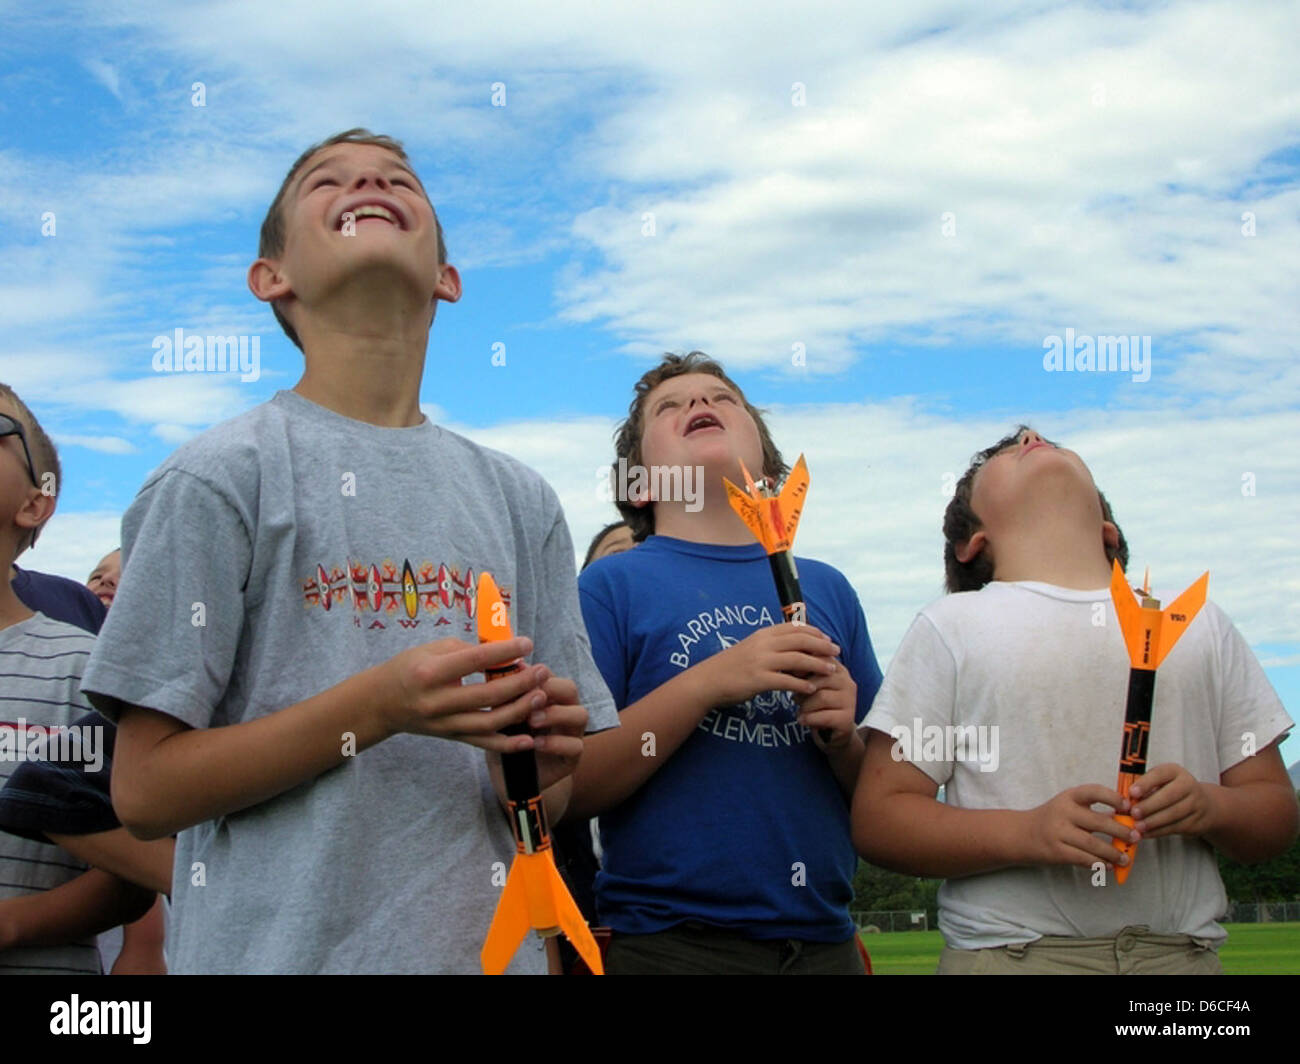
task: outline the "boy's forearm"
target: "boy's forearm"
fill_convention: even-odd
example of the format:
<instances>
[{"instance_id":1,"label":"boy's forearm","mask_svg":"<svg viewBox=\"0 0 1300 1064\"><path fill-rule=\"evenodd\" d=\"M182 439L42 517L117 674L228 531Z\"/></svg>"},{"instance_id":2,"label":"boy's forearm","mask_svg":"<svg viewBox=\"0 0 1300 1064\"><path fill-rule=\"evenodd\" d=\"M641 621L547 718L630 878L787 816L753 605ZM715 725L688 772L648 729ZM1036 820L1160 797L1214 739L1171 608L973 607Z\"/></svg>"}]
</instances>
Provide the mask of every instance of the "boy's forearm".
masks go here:
<instances>
[{"instance_id":1,"label":"boy's forearm","mask_svg":"<svg viewBox=\"0 0 1300 1064\"><path fill-rule=\"evenodd\" d=\"M257 805L344 763L347 757L389 737L379 707L379 698L369 669L313 697L253 721L209 729L182 729L150 743L147 732L159 723L142 721L138 710L128 709L122 718L112 784L114 808L125 826L138 838L149 840L171 835L190 826ZM132 741L137 728L145 740Z\"/></svg>"},{"instance_id":2,"label":"boy's forearm","mask_svg":"<svg viewBox=\"0 0 1300 1064\"><path fill-rule=\"evenodd\" d=\"M1216 849L1234 861L1249 863L1267 860L1284 852L1296 836L1298 815L1296 795L1289 785L1267 781L1260 781L1232 786L1204 784L1210 791L1214 814L1214 825L1202 836Z\"/></svg>"},{"instance_id":3,"label":"boy's forearm","mask_svg":"<svg viewBox=\"0 0 1300 1064\"><path fill-rule=\"evenodd\" d=\"M574 776L569 816L589 819L615 807L636 792L686 740L713 706L708 695L708 686L699 670L709 663L703 663L680 673L619 713L620 726L586 736L581 760Z\"/></svg>"},{"instance_id":4,"label":"boy's forearm","mask_svg":"<svg viewBox=\"0 0 1300 1064\"><path fill-rule=\"evenodd\" d=\"M165 924L163 900L159 898L148 912L136 922L124 925L122 947L113 965L111 974L118 975L145 974L167 974L164 952Z\"/></svg>"},{"instance_id":5,"label":"boy's forearm","mask_svg":"<svg viewBox=\"0 0 1300 1064\"><path fill-rule=\"evenodd\" d=\"M124 828L120 827L109 831L76 836L47 833L50 840L89 865L102 869L130 882L161 894L170 895L174 847L174 842L170 837L146 842L134 837Z\"/></svg>"},{"instance_id":6,"label":"boy's forearm","mask_svg":"<svg viewBox=\"0 0 1300 1064\"><path fill-rule=\"evenodd\" d=\"M38 947L66 945L140 918L155 901L155 893L127 882L102 870L92 868L74 879L52 889L0 902L0 951L18 947Z\"/></svg>"},{"instance_id":7,"label":"boy's forearm","mask_svg":"<svg viewBox=\"0 0 1300 1064\"><path fill-rule=\"evenodd\" d=\"M853 797L856 785L866 753L864 738L860 732L855 731L851 740L842 747L826 751L829 766L843 793L849 798Z\"/></svg>"},{"instance_id":8,"label":"boy's forearm","mask_svg":"<svg viewBox=\"0 0 1300 1064\"><path fill-rule=\"evenodd\" d=\"M863 858L882 867L917 876L954 878L990 872L1024 863L1024 814L1009 810L972 810L952 808L932 797L913 793L896 793L875 802L855 801L853 820L854 844Z\"/></svg>"}]
</instances>

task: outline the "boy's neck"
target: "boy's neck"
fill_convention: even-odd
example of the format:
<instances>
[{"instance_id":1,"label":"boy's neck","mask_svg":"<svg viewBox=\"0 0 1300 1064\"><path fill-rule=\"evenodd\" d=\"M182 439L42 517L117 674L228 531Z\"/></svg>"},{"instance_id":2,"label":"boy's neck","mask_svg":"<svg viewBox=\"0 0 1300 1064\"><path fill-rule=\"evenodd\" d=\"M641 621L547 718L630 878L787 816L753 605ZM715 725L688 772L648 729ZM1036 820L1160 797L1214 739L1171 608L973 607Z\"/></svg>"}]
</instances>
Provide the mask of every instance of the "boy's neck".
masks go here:
<instances>
[{"instance_id":1,"label":"boy's neck","mask_svg":"<svg viewBox=\"0 0 1300 1064\"><path fill-rule=\"evenodd\" d=\"M716 491L704 491L701 508L695 512L687 511L685 502L655 502L655 533L689 542L730 546L740 546L756 543L754 535L726 501L725 494L720 488Z\"/></svg>"},{"instance_id":2,"label":"boy's neck","mask_svg":"<svg viewBox=\"0 0 1300 1064\"><path fill-rule=\"evenodd\" d=\"M1057 514L1016 532L1004 532L999 538L995 554L994 579L1003 582L1034 581L1074 590L1093 590L1109 587L1111 569L1099 531L1088 531L1070 516Z\"/></svg>"},{"instance_id":3,"label":"boy's neck","mask_svg":"<svg viewBox=\"0 0 1300 1064\"><path fill-rule=\"evenodd\" d=\"M293 390L307 399L343 416L382 427L401 428L421 424L423 417L419 405L419 392L424 366L424 348L428 337L397 340L355 336L327 331L304 339L306 370Z\"/></svg>"}]
</instances>

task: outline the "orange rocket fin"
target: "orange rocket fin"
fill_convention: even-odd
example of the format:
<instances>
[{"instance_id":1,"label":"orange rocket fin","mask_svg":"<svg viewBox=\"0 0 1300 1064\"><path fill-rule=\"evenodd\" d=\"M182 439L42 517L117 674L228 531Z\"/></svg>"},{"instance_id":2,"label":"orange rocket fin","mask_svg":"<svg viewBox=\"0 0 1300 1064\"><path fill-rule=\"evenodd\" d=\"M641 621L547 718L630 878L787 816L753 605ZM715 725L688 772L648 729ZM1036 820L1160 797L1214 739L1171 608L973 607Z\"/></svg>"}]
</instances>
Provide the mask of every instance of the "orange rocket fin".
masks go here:
<instances>
[{"instance_id":1,"label":"orange rocket fin","mask_svg":"<svg viewBox=\"0 0 1300 1064\"><path fill-rule=\"evenodd\" d=\"M586 964L592 975L604 975L600 950L581 912L552 862L550 874L556 879L554 892L556 916L561 930Z\"/></svg>"},{"instance_id":2,"label":"orange rocket fin","mask_svg":"<svg viewBox=\"0 0 1300 1064\"><path fill-rule=\"evenodd\" d=\"M758 540L770 554L769 541L761 509L762 498L742 460L741 466L749 491L743 490L724 477L724 484L729 504Z\"/></svg>"},{"instance_id":3,"label":"orange rocket fin","mask_svg":"<svg viewBox=\"0 0 1300 1064\"><path fill-rule=\"evenodd\" d=\"M485 974L498 975L504 972L530 929L528 898L523 867L516 858L511 868L481 952L481 964Z\"/></svg>"},{"instance_id":4,"label":"orange rocket fin","mask_svg":"<svg viewBox=\"0 0 1300 1064\"><path fill-rule=\"evenodd\" d=\"M791 550L811 479L802 453L782 486L779 498L785 545L776 549Z\"/></svg>"},{"instance_id":5,"label":"orange rocket fin","mask_svg":"<svg viewBox=\"0 0 1300 1064\"><path fill-rule=\"evenodd\" d=\"M1205 603L1209 576L1208 570L1192 585L1187 589L1163 612L1154 664L1158 667Z\"/></svg>"},{"instance_id":6,"label":"orange rocket fin","mask_svg":"<svg viewBox=\"0 0 1300 1064\"><path fill-rule=\"evenodd\" d=\"M755 484L743 462L739 463L748 489L743 491L724 477L724 484L730 505L769 554L791 550L810 480L804 457L801 455L779 493L775 496L767 494Z\"/></svg>"},{"instance_id":7,"label":"orange rocket fin","mask_svg":"<svg viewBox=\"0 0 1300 1064\"><path fill-rule=\"evenodd\" d=\"M1146 643L1143 612L1127 582L1124 571L1117 560L1113 562L1111 585L1111 593L1118 620L1132 666L1148 668L1154 667L1143 663L1144 649Z\"/></svg>"},{"instance_id":8,"label":"orange rocket fin","mask_svg":"<svg viewBox=\"0 0 1300 1064\"><path fill-rule=\"evenodd\" d=\"M489 572L484 571L479 574L477 593L477 629L480 642L493 642L510 640L513 636L507 609L495 581Z\"/></svg>"}]
</instances>

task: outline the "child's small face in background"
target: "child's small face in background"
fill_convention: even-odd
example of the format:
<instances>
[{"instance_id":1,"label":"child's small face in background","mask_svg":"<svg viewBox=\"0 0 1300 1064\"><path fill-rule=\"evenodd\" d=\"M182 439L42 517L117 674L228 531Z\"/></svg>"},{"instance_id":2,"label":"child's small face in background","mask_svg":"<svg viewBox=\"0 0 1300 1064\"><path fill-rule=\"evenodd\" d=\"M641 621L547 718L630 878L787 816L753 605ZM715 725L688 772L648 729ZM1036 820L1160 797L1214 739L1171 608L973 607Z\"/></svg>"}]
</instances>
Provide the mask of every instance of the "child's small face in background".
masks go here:
<instances>
[{"instance_id":1,"label":"child's small face in background","mask_svg":"<svg viewBox=\"0 0 1300 1064\"><path fill-rule=\"evenodd\" d=\"M605 535L597 546L591 559L594 561L607 556L632 549L635 545L630 528L625 525L621 525Z\"/></svg>"},{"instance_id":2,"label":"child's small face in background","mask_svg":"<svg viewBox=\"0 0 1300 1064\"><path fill-rule=\"evenodd\" d=\"M971 507L991 537L1009 520L1013 520L1032 496L1048 491L1076 494L1095 505L1099 527L1102 519L1096 486L1086 465L1076 453L1050 443L1032 430L1025 430L1013 444L988 459L975 475L971 490Z\"/></svg>"},{"instance_id":3,"label":"child's small face in background","mask_svg":"<svg viewBox=\"0 0 1300 1064\"><path fill-rule=\"evenodd\" d=\"M100 600L107 607L111 607L121 575L121 550L116 550L103 557L87 580L87 586Z\"/></svg>"},{"instance_id":4,"label":"child's small face in background","mask_svg":"<svg viewBox=\"0 0 1300 1064\"><path fill-rule=\"evenodd\" d=\"M432 300L447 271L438 265L439 248L433 208L414 172L392 152L376 145L342 143L325 148L307 161L295 178L283 202L286 238L278 264L297 298L309 302L317 292L324 292L356 271L384 264L397 279L426 289Z\"/></svg>"},{"instance_id":5,"label":"child's small face in background","mask_svg":"<svg viewBox=\"0 0 1300 1064\"><path fill-rule=\"evenodd\" d=\"M644 428L641 441L642 463L646 466L702 466L710 472L719 472L736 481L740 480L739 460L743 460L755 479L763 475L763 450L758 428L739 395L719 378L703 373L690 373L667 379L648 394L644 403Z\"/></svg>"}]
</instances>

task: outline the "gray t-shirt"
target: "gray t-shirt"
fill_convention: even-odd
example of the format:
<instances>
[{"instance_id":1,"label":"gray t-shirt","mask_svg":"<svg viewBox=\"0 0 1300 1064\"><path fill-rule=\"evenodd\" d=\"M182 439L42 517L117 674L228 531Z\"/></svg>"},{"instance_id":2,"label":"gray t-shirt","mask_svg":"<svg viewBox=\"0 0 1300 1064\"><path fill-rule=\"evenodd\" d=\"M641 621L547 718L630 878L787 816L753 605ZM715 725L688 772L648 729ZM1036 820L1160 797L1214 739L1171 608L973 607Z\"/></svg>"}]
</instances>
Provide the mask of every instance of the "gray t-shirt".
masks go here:
<instances>
[{"instance_id":1,"label":"gray t-shirt","mask_svg":"<svg viewBox=\"0 0 1300 1064\"><path fill-rule=\"evenodd\" d=\"M593 663L579 608L570 537L554 490L523 464L426 422L394 430L344 418L289 391L185 444L148 479L123 519L124 578L82 683L102 711L116 719L122 703L146 706L200 729L250 721L304 700L417 645L449 637L475 642L475 580L489 570L508 599L513 630L534 639L532 660L576 681L593 730L617 725L616 710ZM178 838L167 958L177 973L473 972L515 848L491 783L482 750L463 743L403 733L346 759L341 765L260 805L184 830ZM510 971L544 971L540 943L530 934Z\"/></svg>"}]
</instances>

